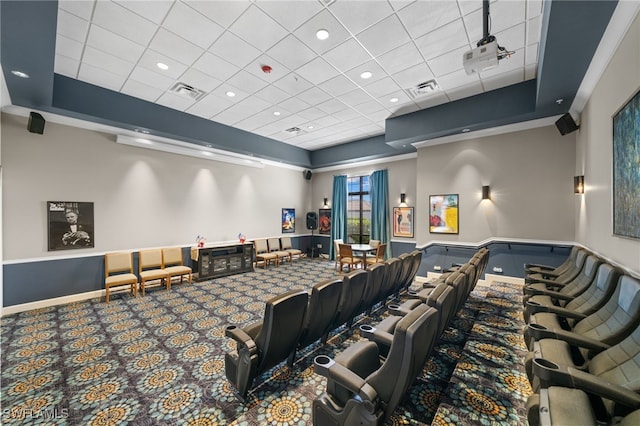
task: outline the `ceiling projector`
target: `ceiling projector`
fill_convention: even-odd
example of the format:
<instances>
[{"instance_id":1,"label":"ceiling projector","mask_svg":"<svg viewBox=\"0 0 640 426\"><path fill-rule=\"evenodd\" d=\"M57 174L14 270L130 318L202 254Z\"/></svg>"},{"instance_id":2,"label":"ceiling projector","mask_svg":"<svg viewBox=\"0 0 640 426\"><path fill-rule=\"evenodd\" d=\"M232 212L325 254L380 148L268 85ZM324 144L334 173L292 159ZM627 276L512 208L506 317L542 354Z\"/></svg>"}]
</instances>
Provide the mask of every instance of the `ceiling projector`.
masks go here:
<instances>
[{"instance_id":1,"label":"ceiling projector","mask_svg":"<svg viewBox=\"0 0 640 426\"><path fill-rule=\"evenodd\" d=\"M463 62L464 68L467 74L471 74L481 72L495 67L498 65L499 57L499 47L497 41L494 37L493 41L481 45L464 53L463 56Z\"/></svg>"}]
</instances>

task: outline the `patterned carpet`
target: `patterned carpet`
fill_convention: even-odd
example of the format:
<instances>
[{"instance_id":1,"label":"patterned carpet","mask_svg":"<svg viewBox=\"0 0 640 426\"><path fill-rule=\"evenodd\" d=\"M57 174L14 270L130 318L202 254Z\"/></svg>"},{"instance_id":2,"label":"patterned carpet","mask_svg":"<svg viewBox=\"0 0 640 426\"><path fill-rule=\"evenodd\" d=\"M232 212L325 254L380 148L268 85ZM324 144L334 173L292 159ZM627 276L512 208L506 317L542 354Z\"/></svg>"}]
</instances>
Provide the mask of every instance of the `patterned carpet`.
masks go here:
<instances>
[{"instance_id":1,"label":"patterned carpet","mask_svg":"<svg viewBox=\"0 0 640 426\"><path fill-rule=\"evenodd\" d=\"M360 338L356 328L336 330L323 348L317 343L300 352L292 370L281 364L258 377L244 404L236 398L224 376L224 354L233 348L234 342L224 336L224 328L231 324L243 326L261 319L266 299L294 288L310 288L316 281L337 276L332 262L305 259L292 264L199 283L173 285L171 292L156 288L136 300L127 294L115 295L109 305L98 299L26 312L1 318L1 424L139 425L210 424L257 425L310 425L312 402L325 388L325 379L313 372L312 359L319 354L333 356ZM489 287L479 285L442 338L420 376L388 424L525 424L524 405L530 389L521 364L526 350L521 334L521 287L513 284L494 283ZM378 322L386 314L380 309L370 317L361 318L357 324Z\"/></svg>"}]
</instances>

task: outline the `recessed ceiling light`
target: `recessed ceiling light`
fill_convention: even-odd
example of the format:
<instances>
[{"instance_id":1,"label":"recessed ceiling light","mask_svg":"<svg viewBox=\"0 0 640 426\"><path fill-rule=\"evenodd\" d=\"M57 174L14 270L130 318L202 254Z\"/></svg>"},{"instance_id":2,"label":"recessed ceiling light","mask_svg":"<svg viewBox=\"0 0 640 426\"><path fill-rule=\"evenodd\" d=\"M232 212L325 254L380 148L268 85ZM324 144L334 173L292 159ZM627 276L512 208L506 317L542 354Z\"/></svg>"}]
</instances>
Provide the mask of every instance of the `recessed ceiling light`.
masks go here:
<instances>
[{"instance_id":1,"label":"recessed ceiling light","mask_svg":"<svg viewBox=\"0 0 640 426\"><path fill-rule=\"evenodd\" d=\"M169 68L169 66L164 63L160 62L159 62L156 64L159 69L164 70L168 70Z\"/></svg>"},{"instance_id":2,"label":"recessed ceiling light","mask_svg":"<svg viewBox=\"0 0 640 426\"><path fill-rule=\"evenodd\" d=\"M306 128L311 129L315 128L313 127L315 126L310 125Z\"/></svg>"},{"instance_id":3,"label":"recessed ceiling light","mask_svg":"<svg viewBox=\"0 0 640 426\"><path fill-rule=\"evenodd\" d=\"M29 76L28 74L21 71L16 70L12 70L11 73L18 77L23 78L29 78Z\"/></svg>"},{"instance_id":4,"label":"recessed ceiling light","mask_svg":"<svg viewBox=\"0 0 640 426\"><path fill-rule=\"evenodd\" d=\"M273 115L278 116L282 114L278 111L274 111L273 114Z\"/></svg>"},{"instance_id":5,"label":"recessed ceiling light","mask_svg":"<svg viewBox=\"0 0 640 426\"><path fill-rule=\"evenodd\" d=\"M233 97L237 95L235 93L231 91L227 91L226 94L229 97Z\"/></svg>"},{"instance_id":6,"label":"recessed ceiling light","mask_svg":"<svg viewBox=\"0 0 640 426\"><path fill-rule=\"evenodd\" d=\"M465 128L461 130L463 131L461 132L465 133L470 132L471 129L467 128Z\"/></svg>"},{"instance_id":7,"label":"recessed ceiling light","mask_svg":"<svg viewBox=\"0 0 640 426\"><path fill-rule=\"evenodd\" d=\"M329 36L329 31L325 29L319 29L316 33L316 37L320 40L326 40Z\"/></svg>"},{"instance_id":8,"label":"recessed ceiling light","mask_svg":"<svg viewBox=\"0 0 640 426\"><path fill-rule=\"evenodd\" d=\"M392 103L395 103L399 101L399 99L395 97L393 99L392 97L389 101Z\"/></svg>"},{"instance_id":9,"label":"recessed ceiling light","mask_svg":"<svg viewBox=\"0 0 640 426\"><path fill-rule=\"evenodd\" d=\"M372 77L372 73L368 71L365 71L359 76L363 79L367 79Z\"/></svg>"}]
</instances>

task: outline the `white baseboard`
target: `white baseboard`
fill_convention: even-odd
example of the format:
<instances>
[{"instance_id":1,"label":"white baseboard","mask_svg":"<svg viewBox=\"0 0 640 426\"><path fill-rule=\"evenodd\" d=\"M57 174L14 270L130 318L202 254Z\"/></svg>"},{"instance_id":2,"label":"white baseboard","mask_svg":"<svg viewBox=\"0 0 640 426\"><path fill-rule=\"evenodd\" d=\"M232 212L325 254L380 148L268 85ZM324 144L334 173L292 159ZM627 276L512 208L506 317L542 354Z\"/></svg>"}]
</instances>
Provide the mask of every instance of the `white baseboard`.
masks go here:
<instances>
[{"instance_id":1,"label":"white baseboard","mask_svg":"<svg viewBox=\"0 0 640 426\"><path fill-rule=\"evenodd\" d=\"M1 308L0 317L16 313L53 306L77 302L95 298L105 297L105 289L66 296L32 302L5 307Z\"/></svg>"},{"instance_id":2,"label":"white baseboard","mask_svg":"<svg viewBox=\"0 0 640 426\"><path fill-rule=\"evenodd\" d=\"M486 273L485 276L484 280L490 283L491 282L493 281L510 283L515 284L524 285L524 278L520 278L516 277L500 275Z\"/></svg>"}]
</instances>

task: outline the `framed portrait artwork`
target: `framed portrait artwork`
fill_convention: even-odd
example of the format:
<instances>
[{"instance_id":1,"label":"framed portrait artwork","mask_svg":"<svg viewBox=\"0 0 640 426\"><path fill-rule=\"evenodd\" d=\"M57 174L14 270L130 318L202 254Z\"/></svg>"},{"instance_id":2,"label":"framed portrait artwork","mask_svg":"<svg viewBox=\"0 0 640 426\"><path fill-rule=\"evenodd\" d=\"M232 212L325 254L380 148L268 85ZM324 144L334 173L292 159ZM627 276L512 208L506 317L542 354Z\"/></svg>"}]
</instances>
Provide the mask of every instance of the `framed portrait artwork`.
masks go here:
<instances>
[{"instance_id":1,"label":"framed portrait artwork","mask_svg":"<svg viewBox=\"0 0 640 426\"><path fill-rule=\"evenodd\" d=\"M454 234L459 234L459 194L445 194L443 195L429 195L429 233Z\"/></svg>"},{"instance_id":2,"label":"framed portrait artwork","mask_svg":"<svg viewBox=\"0 0 640 426\"><path fill-rule=\"evenodd\" d=\"M405 237L412 238L414 235L414 207L393 207L393 237Z\"/></svg>"},{"instance_id":3,"label":"framed portrait artwork","mask_svg":"<svg viewBox=\"0 0 640 426\"><path fill-rule=\"evenodd\" d=\"M47 208L48 236L48 251L77 249L94 247L94 203L87 202L47 201Z\"/></svg>"},{"instance_id":4,"label":"framed portrait artwork","mask_svg":"<svg viewBox=\"0 0 640 426\"><path fill-rule=\"evenodd\" d=\"M613 228L613 234L626 237L640 238L640 192L638 188L640 188L640 90L613 116Z\"/></svg>"},{"instance_id":5,"label":"framed portrait artwork","mask_svg":"<svg viewBox=\"0 0 640 426\"><path fill-rule=\"evenodd\" d=\"M295 233L295 209L291 208L283 208L281 214L281 225L282 233Z\"/></svg>"},{"instance_id":6,"label":"framed portrait artwork","mask_svg":"<svg viewBox=\"0 0 640 426\"><path fill-rule=\"evenodd\" d=\"M318 226L320 234L331 234L331 209L319 209L319 226Z\"/></svg>"}]
</instances>

